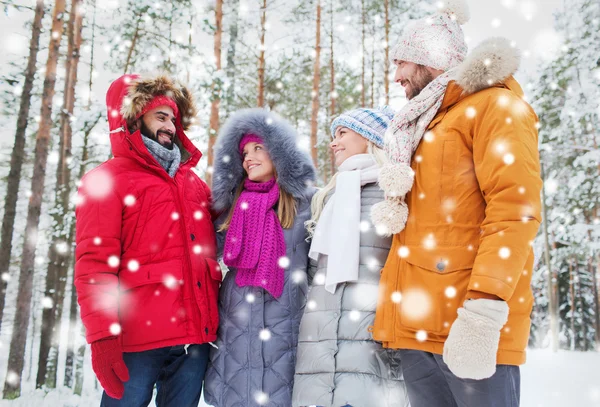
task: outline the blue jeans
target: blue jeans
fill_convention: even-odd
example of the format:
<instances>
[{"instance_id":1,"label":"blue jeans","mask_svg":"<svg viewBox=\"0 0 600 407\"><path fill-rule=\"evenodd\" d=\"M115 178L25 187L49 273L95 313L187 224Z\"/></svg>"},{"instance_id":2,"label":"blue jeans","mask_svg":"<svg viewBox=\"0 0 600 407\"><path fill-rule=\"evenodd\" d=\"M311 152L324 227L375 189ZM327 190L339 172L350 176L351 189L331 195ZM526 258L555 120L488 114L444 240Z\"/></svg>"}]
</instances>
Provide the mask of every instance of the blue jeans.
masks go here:
<instances>
[{"instance_id":1,"label":"blue jeans","mask_svg":"<svg viewBox=\"0 0 600 407\"><path fill-rule=\"evenodd\" d=\"M520 398L520 371L518 366L502 365L497 365L495 374L489 378L481 380L463 379L459 378L452 373L444 362L442 356L423 351L399 349L402 362L402 367L411 407L430 407L434 406L455 407L518 407Z\"/></svg>"},{"instance_id":2,"label":"blue jeans","mask_svg":"<svg viewBox=\"0 0 600 407\"><path fill-rule=\"evenodd\" d=\"M175 406L180 407L198 407L204 376L206 370L210 346L209 344L189 345L186 353L183 345L160 348L147 351L126 353L122 356L129 371L130 379L124 385L124 396L119 400L112 398L103 392L101 403L101 407L146 407L151 401L155 384L157 388L156 405L160 407Z\"/></svg>"}]
</instances>

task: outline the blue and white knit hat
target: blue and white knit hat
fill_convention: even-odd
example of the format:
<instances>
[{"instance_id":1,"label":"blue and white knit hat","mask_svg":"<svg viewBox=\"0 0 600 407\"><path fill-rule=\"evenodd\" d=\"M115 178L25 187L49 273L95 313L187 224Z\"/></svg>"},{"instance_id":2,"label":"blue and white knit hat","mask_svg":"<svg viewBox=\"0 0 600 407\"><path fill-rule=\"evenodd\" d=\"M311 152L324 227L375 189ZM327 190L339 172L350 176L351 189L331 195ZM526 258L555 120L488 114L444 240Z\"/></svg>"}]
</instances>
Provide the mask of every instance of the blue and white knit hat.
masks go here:
<instances>
[{"instance_id":1,"label":"blue and white knit hat","mask_svg":"<svg viewBox=\"0 0 600 407\"><path fill-rule=\"evenodd\" d=\"M395 113L393 109L387 105L376 108L360 108L343 113L333 120L331 127L331 132L332 138L334 138L336 129L341 126L354 131L373 143L380 148L384 148L384 135Z\"/></svg>"}]
</instances>

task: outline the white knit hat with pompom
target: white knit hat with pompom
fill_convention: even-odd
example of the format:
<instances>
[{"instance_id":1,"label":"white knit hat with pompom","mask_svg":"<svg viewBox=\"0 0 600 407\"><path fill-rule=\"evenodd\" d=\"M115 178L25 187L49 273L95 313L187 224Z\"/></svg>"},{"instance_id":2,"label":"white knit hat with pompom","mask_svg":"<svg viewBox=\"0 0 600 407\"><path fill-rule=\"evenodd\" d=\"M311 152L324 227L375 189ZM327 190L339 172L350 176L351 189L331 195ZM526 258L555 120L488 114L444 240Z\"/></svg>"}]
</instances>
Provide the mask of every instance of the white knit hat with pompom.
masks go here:
<instances>
[{"instance_id":1,"label":"white knit hat with pompom","mask_svg":"<svg viewBox=\"0 0 600 407\"><path fill-rule=\"evenodd\" d=\"M406 61L444 71L449 70L457 66L465 59L468 49L461 26L470 20L469 10L465 0L445 0L437 2L438 12L424 19L418 20L407 26L402 35L398 44L392 52L390 57L392 61Z\"/></svg>"}]
</instances>

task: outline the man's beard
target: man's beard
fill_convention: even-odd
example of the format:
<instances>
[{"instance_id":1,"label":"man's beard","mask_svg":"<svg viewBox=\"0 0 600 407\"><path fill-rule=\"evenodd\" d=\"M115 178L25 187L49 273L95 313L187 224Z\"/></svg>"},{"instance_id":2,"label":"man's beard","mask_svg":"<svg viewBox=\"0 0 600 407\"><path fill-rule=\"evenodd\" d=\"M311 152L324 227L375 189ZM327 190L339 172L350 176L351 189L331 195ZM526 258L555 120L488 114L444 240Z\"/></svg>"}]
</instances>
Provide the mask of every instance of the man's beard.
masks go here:
<instances>
[{"instance_id":1,"label":"man's beard","mask_svg":"<svg viewBox=\"0 0 600 407\"><path fill-rule=\"evenodd\" d=\"M433 76L425 66L421 65L417 65L414 75L409 79L410 85L410 93L406 92L407 99L412 99L421 93L422 90L430 83L434 80Z\"/></svg>"},{"instance_id":2,"label":"man's beard","mask_svg":"<svg viewBox=\"0 0 600 407\"><path fill-rule=\"evenodd\" d=\"M169 131L159 130L154 134L145 124L143 120L141 120L140 132L144 136L150 139L155 141L161 145L169 150L173 150L173 142L175 135ZM171 141L166 144L160 143L158 136L161 133L170 136Z\"/></svg>"}]
</instances>

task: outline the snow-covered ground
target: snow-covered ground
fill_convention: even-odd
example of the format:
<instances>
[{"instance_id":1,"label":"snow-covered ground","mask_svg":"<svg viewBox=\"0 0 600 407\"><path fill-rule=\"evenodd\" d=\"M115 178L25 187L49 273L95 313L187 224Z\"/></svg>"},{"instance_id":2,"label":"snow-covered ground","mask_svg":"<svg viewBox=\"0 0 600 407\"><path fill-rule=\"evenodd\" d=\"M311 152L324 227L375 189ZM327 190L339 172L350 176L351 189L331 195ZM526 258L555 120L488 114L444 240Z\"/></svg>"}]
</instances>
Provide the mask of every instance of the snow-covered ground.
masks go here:
<instances>
[{"instance_id":1,"label":"snow-covered ground","mask_svg":"<svg viewBox=\"0 0 600 407\"><path fill-rule=\"evenodd\" d=\"M600 407L600 352L576 352L562 351L555 353L548 350L529 350L528 355L528 363L522 367L522 388L521 407ZM85 407L99 406L99 400L100 392L89 388L82 397L73 396L71 389L63 388L47 393L41 390L25 394L19 399L12 401L0 400L0 407ZM205 403L200 403L200 407L206 407Z\"/></svg>"}]
</instances>

